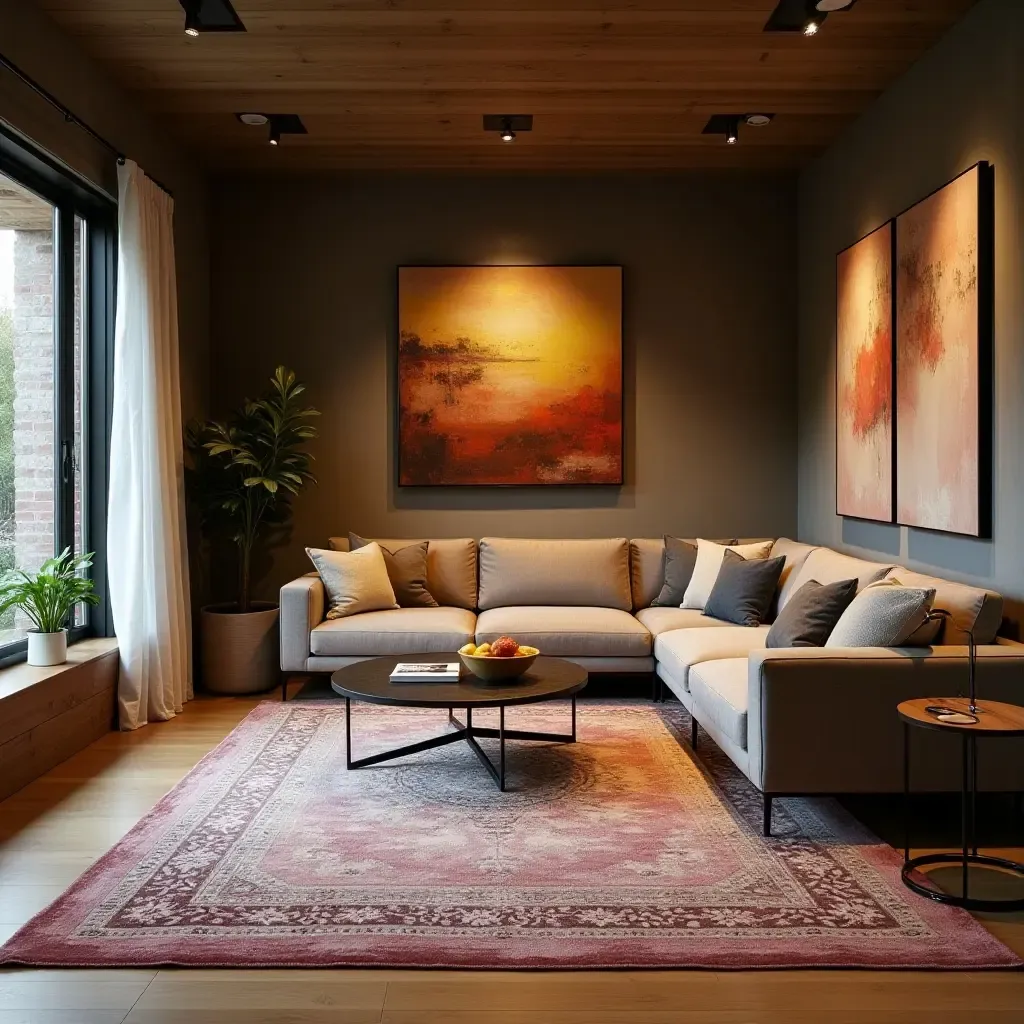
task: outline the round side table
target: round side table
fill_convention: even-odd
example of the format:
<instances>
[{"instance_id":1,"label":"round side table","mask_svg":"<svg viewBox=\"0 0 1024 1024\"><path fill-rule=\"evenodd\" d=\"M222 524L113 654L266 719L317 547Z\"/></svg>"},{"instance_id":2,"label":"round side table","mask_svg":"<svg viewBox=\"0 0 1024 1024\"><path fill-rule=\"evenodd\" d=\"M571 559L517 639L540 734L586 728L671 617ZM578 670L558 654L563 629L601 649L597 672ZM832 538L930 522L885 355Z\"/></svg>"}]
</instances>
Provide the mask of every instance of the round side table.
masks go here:
<instances>
[{"instance_id":1,"label":"round side table","mask_svg":"<svg viewBox=\"0 0 1024 1024\"><path fill-rule=\"evenodd\" d=\"M925 709L930 706L946 707L970 715L969 702L966 698L937 697L909 700L898 704L897 712L903 724L904 792L904 862L901 873L904 884L913 891L932 900L974 911L1013 911L1024 909L1024 898L1000 899L983 899L969 896L969 866L999 869L1024 877L1024 864L1003 858L979 854L976 833L977 766L977 737L1024 737L1024 707L992 701L976 701L976 723L966 724L943 722ZM961 852L929 854L911 858L909 834L910 768L910 727L922 728L960 735L962 755L961 816ZM961 895L953 895L911 877L922 866L959 865L962 872Z\"/></svg>"}]
</instances>

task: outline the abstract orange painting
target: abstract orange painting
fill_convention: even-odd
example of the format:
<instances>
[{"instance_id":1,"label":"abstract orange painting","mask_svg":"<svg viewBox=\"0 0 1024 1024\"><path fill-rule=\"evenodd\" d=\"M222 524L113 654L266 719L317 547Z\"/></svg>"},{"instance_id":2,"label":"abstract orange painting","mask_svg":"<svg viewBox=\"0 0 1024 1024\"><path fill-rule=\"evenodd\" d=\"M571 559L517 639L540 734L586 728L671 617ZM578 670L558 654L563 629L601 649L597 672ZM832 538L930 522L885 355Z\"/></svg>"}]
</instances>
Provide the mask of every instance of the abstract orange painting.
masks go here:
<instances>
[{"instance_id":1,"label":"abstract orange painting","mask_svg":"<svg viewBox=\"0 0 1024 1024\"><path fill-rule=\"evenodd\" d=\"M889 222L837 255L837 515L889 522L893 520L892 281L892 228Z\"/></svg>"},{"instance_id":2,"label":"abstract orange painting","mask_svg":"<svg viewBox=\"0 0 1024 1024\"><path fill-rule=\"evenodd\" d=\"M988 405L990 390L990 221L987 165L977 165L897 218L896 360L897 370L897 512L901 524L975 536L988 533Z\"/></svg>"},{"instance_id":3,"label":"abstract orange painting","mask_svg":"<svg viewBox=\"0 0 1024 1024\"><path fill-rule=\"evenodd\" d=\"M486 267L399 267L398 435L400 486L622 484L622 269L614 266L494 266Z\"/></svg>"}]
</instances>

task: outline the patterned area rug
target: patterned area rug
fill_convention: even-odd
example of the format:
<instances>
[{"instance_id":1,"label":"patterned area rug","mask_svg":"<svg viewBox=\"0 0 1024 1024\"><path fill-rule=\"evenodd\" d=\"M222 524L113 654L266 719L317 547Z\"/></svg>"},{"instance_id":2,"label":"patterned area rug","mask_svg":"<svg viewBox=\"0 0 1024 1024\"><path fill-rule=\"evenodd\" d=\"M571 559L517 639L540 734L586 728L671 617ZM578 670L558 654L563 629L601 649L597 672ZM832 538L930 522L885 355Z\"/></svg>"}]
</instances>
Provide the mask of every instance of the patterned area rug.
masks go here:
<instances>
[{"instance_id":1,"label":"patterned area rug","mask_svg":"<svg viewBox=\"0 0 1024 1024\"><path fill-rule=\"evenodd\" d=\"M782 799L775 810L776 837L760 837L760 796L709 741L694 760L682 738L689 722L683 709L626 704L580 704L578 744L508 743L509 792L500 794L467 745L459 743L367 769L345 771L343 706L299 703L261 705L106 856L0 949L0 962L40 965L121 966L145 965L266 966L370 965L493 968L681 967L742 968L831 966L980 968L1020 965L1019 959L966 914L916 897L899 882L899 854L870 835L831 800ZM356 756L434 735L446 725L436 712L353 705L353 736ZM560 703L508 711L508 727L560 731L567 725L568 705Z\"/></svg>"}]
</instances>

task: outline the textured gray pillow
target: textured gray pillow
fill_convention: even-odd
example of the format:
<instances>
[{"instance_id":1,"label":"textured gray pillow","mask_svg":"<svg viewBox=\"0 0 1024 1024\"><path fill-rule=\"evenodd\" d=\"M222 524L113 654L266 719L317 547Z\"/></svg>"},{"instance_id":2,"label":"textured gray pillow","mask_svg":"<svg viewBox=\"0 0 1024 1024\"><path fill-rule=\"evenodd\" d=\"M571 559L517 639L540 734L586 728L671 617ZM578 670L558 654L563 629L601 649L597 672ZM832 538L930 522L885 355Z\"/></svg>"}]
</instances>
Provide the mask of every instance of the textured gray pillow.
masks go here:
<instances>
[{"instance_id":1,"label":"textured gray pillow","mask_svg":"<svg viewBox=\"0 0 1024 1024\"><path fill-rule=\"evenodd\" d=\"M383 546L381 550L395 597L400 607L438 607L438 603L426 587L428 541L422 541L403 546L393 551ZM349 536L350 549L354 551L371 543L350 531Z\"/></svg>"},{"instance_id":2,"label":"textured gray pillow","mask_svg":"<svg viewBox=\"0 0 1024 1024\"><path fill-rule=\"evenodd\" d=\"M686 589L692 576L698 550L695 544L677 538L665 536L664 573L665 581L657 598L652 602L652 606L669 606L678 608L682 603Z\"/></svg>"},{"instance_id":3,"label":"textured gray pillow","mask_svg":"<svg viewBox=\"0 0 1024 1024\"><path fill-rule=\"evenodd\" d=\"M746 626L759 626L767 616L785 563L784 555L774 559L746 559L732 550L725 550L721 567L704 609L704 615Z\"/></svg>"},{"instance_id":4,"label":"textured gray pillow","mask_svg":"<svg viewBox=\"0 0 1024 1024\"><path fill-rule=\"evenodd\" d=\"M826 647L894 647L904 645L911 636L925 624L935 598L935 590L906 587L890 580L883 580L866 587L858 594L843 613L825 644Z\"/></svg>"},{"instance_id":5,"label":"textured gray pillow","mask_svg":"<svg viewBox=\"0 0 1024 1024\"><path fill-rule=\"evenodd\" d=\"M814 580L808 581L793 594L778 615L766 638L766 648L823 647L843 613L856 595L858 580L854 578L823 585Z\"/></svg>"}]
</instances>

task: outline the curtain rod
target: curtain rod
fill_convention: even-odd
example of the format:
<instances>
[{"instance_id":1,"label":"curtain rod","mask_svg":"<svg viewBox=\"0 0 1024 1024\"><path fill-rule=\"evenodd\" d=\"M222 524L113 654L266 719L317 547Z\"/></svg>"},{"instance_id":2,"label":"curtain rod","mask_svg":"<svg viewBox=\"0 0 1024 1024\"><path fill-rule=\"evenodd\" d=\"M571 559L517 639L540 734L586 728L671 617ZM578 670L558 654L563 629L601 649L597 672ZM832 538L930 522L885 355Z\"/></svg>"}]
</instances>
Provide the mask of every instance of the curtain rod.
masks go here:
<instances>
[{"instance_id":1,"label":"curtain rod","mask_svg":"<svg viewBox=\"0 0 1024 1024\"><path fill-rule=\"evenodd\" d=\"M124 164L126 157L120 150L80 118L44 87L0 52L0 66L5 68L61 114L66 122L74 125L84 132L114 156L119 164ZM147 174L151 181L167 194L173 198L173 192L158 180Z\"/></svg>"}]
</instances>

